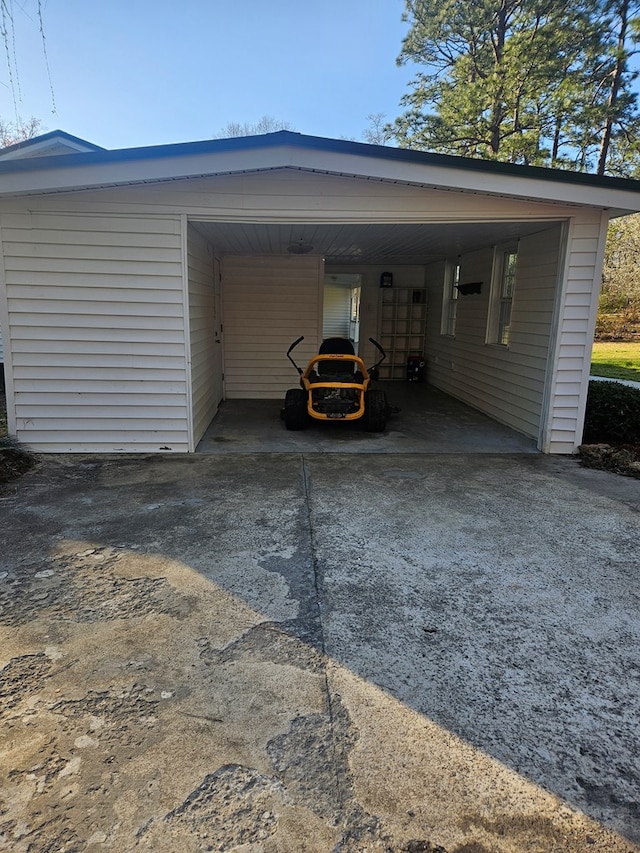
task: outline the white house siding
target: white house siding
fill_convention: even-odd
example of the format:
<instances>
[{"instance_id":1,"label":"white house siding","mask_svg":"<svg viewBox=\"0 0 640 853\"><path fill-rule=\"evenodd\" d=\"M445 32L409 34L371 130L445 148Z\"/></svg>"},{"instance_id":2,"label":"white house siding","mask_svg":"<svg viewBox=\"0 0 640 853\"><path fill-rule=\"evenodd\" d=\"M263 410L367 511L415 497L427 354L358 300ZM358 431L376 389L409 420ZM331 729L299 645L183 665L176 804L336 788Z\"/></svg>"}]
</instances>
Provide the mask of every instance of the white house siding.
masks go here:
<instances>
[{"instance_id":1,"label":"white house siding","mask_svg":"<svg viewBox=\"0 0 640 853\"><path fill-rule=\"evenodd\" d=\"M600 273L607 232L607 216L597 211L586 210L574 216L569 224L563 283L563 291L558 310L558 330L550 360L549 400L545 420L541 450L551 453L573 453L581 443L591 358L601 279Z\"/></svg>"},{"instance_id":2,"label":"white house siding","mask_svg":"<svg viewBox=\"0 0 640 853\"><path fill-rule=\"evenodd\" d=\"M509 348L486 344L487 319L489 310L493 255L491 248L460 257L462 283L483 281L481 295L459 296L455 338L440 335L444 263L432 265L428 270L427 278L430 291L427 344L427 368L429 382L518 431L538 439L548 361L548 352L557 283L557 262L560 250L561 226L556 226L520 240L518 247L518 262Z\"/></svg>"},{"instance_id":3,"label":"white house siding","mask_svg":"<svg viewBox=\"0 0 640 853\"><path fill-rule=\"evenodd\" d=\"M3 243L2 267L7 291L8 322L13 372L10 421L19 440L41 452L87 451L183 451L188 449L187 391L180 217L81 215L36 211L4 213L0 219Z\"/></svg>"},{"instance_id":4,"label":"white house siding","mask_svg":"<svg viewBox=\"0 0 640 853\"><path fill-rule=\"evenodd\" d=\"M567 206L373 180L308 172L285 168L245 174L223 175L114 188L95 189L65 194L65 202L73 205L74 210L92 213L97 209L112 213L126 212L164 214L186 213L193 220L202 219L228 223L251 222L302 222L307 223L348 222L393 224L398 223L498 221L539 219L558 220L567 214ZM58 208L60 203L56 196L43 196L37 200L39 208ZM241 254L247 250L246 236L240 228L233 254ZM438 252L438 240L435 234L424 250ZM260 245L249 245L249 253L260 253Z\"/></svg>"},{"instance_id":5,"label":"white house siding","mask_svg":"<svg viewBox=\"0 0 640 853\"><path fill-rule=\"evenodd\" d=\"M216 312L213 273L213 249L195 229L189 228L188 238L189 317L190 321L191 372L194 442L198 442L216 413L220 400L216 398L214 376L217 355L216 350L220 345L215 342L215 318Z\"/></svg>"},{"instance_id":6,"label":"white house siding","mask_svg":"<svg viewBox=\"0 0 640 853\"><path fill-rule=\"evenodd\" d=\"M526 252L537 271L527 286L539 319L520 317L518 303L529 296L524 292L516 294L512 347L507 351L484 344L492 250L463 256L463 280L485 281L482 295L461 298L456 340L440 337L442 265L430 266L428 375L435 384L527 434L538 436L537 418L546 406L552 426L545 447L559 452L574 446L584 407L584 388L575 404L577 374L589 369L579 358L586 353L595 302L583 288L592 287L598 249L599 214L555 204L277 168L263 173L222 176L31 197L25 213L26 202L8 201L3 205L6 274L11 315L5 326L5 358L14 365L17 417L10 411L10 429L42 450L188 449L188 379L184 348L187 335L182 292L184 272L180 267L180 216L237 225L238 246L224 261L231 278L225 283L227 395L277 397L296 380L284 353L291 340L303 333L306 339L298 351L301 362L316 349L321 323L321 258L268 256L264 243L247 245L242 223L379 223L391 232L396 223L442 223L541 220L540 253L526 247L531 238L521 240L521 279ZM558 252L560 229L549 224L576 214L574 233L585 245L569 252L566 303L557 307L561 328L553 354L553 393L542 401L544 324L554 306L548 301L554 238ZM377 285L366 292L363 280L361 339L368 362L368 337L377 318ZM438 231L434 228L424 246L426 254L438 252ZM301 274L293 287L290 275L294 263ZM14 355L8 354L10 339L16 346Z\"/></svg>"},{"instance_id":7,"label":"white house siding","mask_svg":"<svg viewBox=\"0 0 640 853\"><path fill-rule=\"evenodd\" d=\"M302 334L305 339L294 352L297 361L302 367L317 350L321 336L323 262L319 256L269 256L257 257L228 255L223 258L222 288L225 348L225 396L229 399L274 399L282 397L287 388L298 386L298 378L286 355L289 345Z\"/></svg>"}]
</instances>

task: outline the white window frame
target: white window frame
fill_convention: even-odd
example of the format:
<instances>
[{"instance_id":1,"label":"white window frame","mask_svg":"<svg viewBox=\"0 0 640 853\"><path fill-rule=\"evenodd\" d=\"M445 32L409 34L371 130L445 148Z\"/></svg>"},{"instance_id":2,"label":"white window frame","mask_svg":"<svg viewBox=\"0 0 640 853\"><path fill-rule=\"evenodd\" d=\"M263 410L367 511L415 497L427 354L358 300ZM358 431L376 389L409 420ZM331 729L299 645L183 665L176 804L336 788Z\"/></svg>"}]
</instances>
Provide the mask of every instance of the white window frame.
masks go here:
<instances>
[{"instance_id":1,"label":"white window frame","mask_svg":"<svg viewBox=\"0 0 640 853\"><path fill-rule=\"evenodd\" d=\"M501 244L494 248L494 258L486 342L504 348L508 348L510 343L514 296L517 284L517 269L518 243Z\"/></svg>"},{"instance_id":2,"label":"white window frame","mask_svg":"<svg viewBox=\"0 0 640 853\"><path fill-rule=\"evenodd\" d=\"M459 293L458 286L460 282L460 276L461 268L460 259L447 259L445 266L442 304L441 327L441 335L448 337L455 337L457 317L457 312Z\"/></svg>"}]
</instances>

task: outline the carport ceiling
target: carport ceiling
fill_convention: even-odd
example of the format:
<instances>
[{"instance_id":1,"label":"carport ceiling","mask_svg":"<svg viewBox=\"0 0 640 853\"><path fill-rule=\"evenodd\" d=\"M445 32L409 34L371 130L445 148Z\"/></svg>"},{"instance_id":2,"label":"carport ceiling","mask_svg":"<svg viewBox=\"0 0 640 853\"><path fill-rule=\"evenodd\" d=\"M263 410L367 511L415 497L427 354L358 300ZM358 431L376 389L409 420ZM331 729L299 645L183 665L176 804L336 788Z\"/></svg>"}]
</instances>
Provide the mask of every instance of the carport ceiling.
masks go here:
<instances>
[{"instance_id":1,"label":"carport ceiling","mask_svg":"<svg viewBox=\"0 0 640 853\"><path fill-rule=\"evenodd\" d=\"M397 264L423 264L516 239L551 227L551 222L509 222L483 223L409 224L292 224L195 222L191 224L222 254L250 254L257 255L286 254L289 246L302 242L312 246L311 253L324 255L326 263L381 264L393 262Z\"/></svg>"}]
</instances>

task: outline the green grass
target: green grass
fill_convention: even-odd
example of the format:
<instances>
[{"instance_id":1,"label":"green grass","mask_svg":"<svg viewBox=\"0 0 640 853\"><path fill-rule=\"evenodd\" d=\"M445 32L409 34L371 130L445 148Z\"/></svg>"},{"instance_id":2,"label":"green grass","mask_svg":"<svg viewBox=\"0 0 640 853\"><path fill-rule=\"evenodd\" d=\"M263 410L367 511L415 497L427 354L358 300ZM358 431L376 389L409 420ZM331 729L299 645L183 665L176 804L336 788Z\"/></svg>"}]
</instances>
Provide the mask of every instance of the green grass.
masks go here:
<instances>
[{"instance_id":1,"label":"green grass","mask_svg":"<svg viewBox=\"0 0 640 853\"><path fill-rule=\"evenodd\" d=\"M623 379L640 381L640 342L625 343L619 342L594 342L591 369L592 375L618 379Z\"/></svg>"}]
</instances>

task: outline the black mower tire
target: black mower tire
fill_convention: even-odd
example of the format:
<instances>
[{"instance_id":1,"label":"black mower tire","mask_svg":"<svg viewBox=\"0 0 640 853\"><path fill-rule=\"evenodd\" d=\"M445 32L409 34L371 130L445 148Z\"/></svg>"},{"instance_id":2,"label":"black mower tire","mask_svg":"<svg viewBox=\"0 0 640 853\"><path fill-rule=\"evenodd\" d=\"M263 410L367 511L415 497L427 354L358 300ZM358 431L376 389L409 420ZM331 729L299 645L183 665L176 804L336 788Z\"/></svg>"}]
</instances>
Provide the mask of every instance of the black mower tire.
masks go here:
<instances>
[{"instance_id":1,"label":"black mower tire","mask_svg":"<svg viewBox=\"0 0 640 853\"><path fill-rule=\"evenodd\" d=\"M307 393L302 389L297 388L286 391L284 410L284 418L286 429L296 431L304 430L308 425L307 398Z\"/></svg>"},{"instance_id":2,"label":"black mower tire","mask_svg":"<svg viewBox=\"0 0 640 853\"><path fill-rule=\"evenodd\" d=\"M385 392L378 390L370 390L365 393L365 429L370 432L383 432L386 426L387 412L387 404Z\"/></svg>"}]
</instances>

